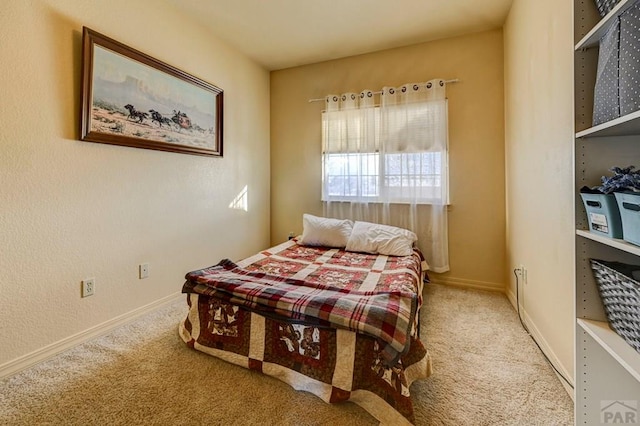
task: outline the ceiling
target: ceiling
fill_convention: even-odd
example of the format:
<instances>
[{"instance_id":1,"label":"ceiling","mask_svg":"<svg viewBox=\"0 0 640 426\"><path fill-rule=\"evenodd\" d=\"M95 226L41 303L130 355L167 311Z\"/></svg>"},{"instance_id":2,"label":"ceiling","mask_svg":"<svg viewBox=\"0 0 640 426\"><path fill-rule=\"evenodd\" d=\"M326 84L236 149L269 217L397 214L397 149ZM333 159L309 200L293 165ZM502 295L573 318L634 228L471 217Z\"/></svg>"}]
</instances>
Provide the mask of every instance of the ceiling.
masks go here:
<instances>
[{"instance_id":1,"label":"ceiling","mask_svg":"<svg viewBox=\"0 0 640 426\"><path fill-rule=\"evenodd\" d=\"M502 27L513 0L276 0L165 0L207 26L220 38L241 51L269 70L274 70L350 56Z\"/></svg>"}]
</instances>

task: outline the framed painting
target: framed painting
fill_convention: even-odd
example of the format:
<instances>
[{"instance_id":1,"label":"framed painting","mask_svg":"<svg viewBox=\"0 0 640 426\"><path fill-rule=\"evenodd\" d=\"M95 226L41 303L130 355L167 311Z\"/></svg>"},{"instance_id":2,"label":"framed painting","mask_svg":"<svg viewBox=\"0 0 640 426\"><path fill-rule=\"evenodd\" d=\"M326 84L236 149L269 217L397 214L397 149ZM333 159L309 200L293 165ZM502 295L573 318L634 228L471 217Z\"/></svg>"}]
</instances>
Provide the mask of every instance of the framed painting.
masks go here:
<instances>
[{"instance_id":1,"label":"framed painting","mask_svg":"<svg viewBox=\"0 0 640 426\"><path fill-rule=\"evenodd\" d=\"M85 27L83 31L83 49L81 139L86 141L208 156L223 156L223 92L220 88Z\"/></svg>"}]
</instances>

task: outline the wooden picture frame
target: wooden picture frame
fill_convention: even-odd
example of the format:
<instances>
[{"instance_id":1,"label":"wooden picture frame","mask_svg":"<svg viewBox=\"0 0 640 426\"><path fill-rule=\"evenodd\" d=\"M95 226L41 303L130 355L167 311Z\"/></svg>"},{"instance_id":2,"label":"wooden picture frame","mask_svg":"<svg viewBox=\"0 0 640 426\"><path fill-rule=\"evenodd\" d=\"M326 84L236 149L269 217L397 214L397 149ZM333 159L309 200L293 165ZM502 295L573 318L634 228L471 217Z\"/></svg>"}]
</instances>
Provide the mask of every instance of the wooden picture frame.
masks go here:
<instances>
[{"instance_id":1,"label":"wooden picture frame","mask_svg":"<svg viewBox=\"0 0 640 426\"><path fill-rule=\"evenodd\" d=\"M83 43L81 139L85 141L207 156L223 156L223 90L211 84L83 26Z\"/></svg>"}]
</instances>

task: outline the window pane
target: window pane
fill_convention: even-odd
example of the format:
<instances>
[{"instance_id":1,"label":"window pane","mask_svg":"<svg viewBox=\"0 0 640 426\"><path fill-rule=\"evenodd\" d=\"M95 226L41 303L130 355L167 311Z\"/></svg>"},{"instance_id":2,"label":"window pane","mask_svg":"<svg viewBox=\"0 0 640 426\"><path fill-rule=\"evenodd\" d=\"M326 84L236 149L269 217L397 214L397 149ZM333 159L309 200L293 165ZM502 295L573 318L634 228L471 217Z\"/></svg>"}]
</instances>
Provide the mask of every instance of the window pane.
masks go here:
<instances>
[{"instance_id":1,"label":"window pane","mask_svg":"<svg viewBox=\"0 0 640 426\"><path fill-rule=\"evenodd\" d=\"M376 153L346 153L344 154L326 154L323 156L324 160L325 192L328 196L341 197L375 197L379 196L378 182L379 180L379 155Z\"/></svg>"},{"instance_id":2,"label":"window pane","mask_svg":"<svg viewBox=\"0 0 640 426\"><path fill-rule=\"evenodd\" d=\"M397 153L385 155L383 183L389 202L409 202L413 199L417 202L428 202L439 197L441 181L441 152L423 152L421 153Z\"/></svg>"}]
</instances>

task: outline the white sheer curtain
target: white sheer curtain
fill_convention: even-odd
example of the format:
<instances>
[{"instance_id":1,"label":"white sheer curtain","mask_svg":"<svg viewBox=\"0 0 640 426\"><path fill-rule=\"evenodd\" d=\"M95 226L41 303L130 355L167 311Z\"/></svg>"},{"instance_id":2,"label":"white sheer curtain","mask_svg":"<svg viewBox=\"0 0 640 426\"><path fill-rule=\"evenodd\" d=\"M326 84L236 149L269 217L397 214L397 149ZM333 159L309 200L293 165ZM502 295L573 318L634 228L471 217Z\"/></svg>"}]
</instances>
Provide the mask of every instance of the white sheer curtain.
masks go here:
<instances>
[{"instance_id":1,"label":"white sheer curtain","mask_svg":"<svg viewBox=\"0 0 640 426\"><path fill-rule=\"evenodd\" d=\"M448 201L448 153L447 108L444 80L433 80L425 83L406 84L400 87L384 87L380 96L379 106L375 105L375 94L371 91L326 96L326 110L323 114L323 176L322 195L325 216L361 220L398 226L412 230L418 235L418 244L434 273L449 271L446 205Z\"/></svg>"}]
</instances>

